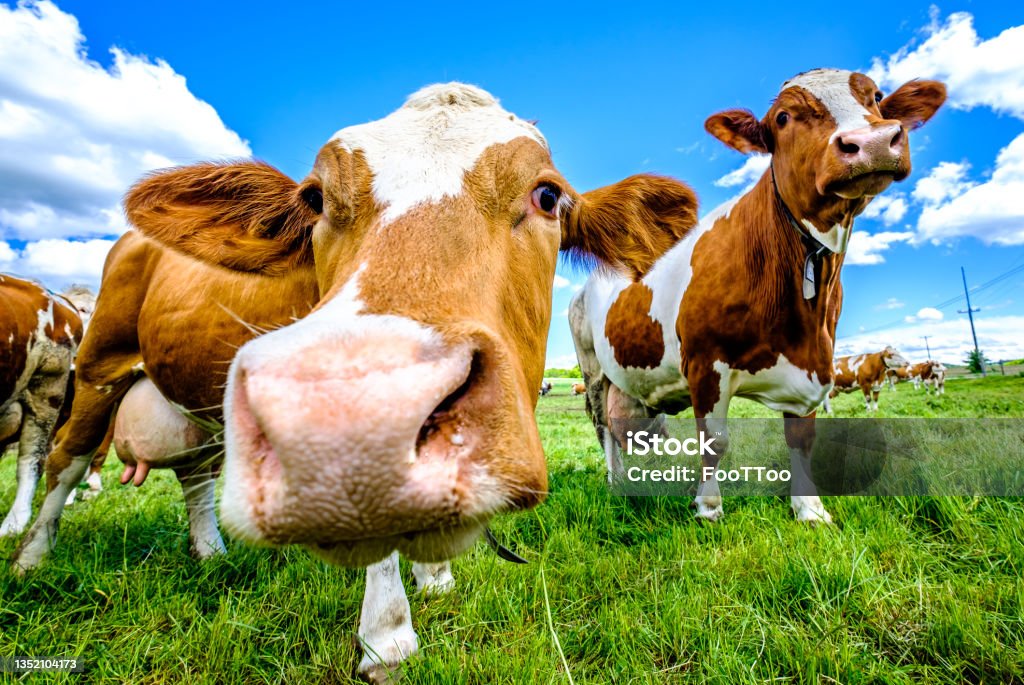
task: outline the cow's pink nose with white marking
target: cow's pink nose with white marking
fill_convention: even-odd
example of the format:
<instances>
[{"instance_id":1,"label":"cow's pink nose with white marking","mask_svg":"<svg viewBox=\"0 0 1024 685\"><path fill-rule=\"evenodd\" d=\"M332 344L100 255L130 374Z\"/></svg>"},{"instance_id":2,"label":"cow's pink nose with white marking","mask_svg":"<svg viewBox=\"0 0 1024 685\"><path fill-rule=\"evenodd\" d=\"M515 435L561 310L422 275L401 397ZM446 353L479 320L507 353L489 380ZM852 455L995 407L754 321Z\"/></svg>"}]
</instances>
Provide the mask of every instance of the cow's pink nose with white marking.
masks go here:
<instances>
[{"instance_id":1,"label":"cow's pink nose with white marking","mask_svg":"<svg viewBox=\"0 0 1024 685\"><path fill-rule=\"evenodd\" d=\"M905 145L905 138L900 124L885 124L878 126L866 127L838 134L834 137L833 142L836 153L842 162L869 170L894 170L902 157Z\"/></svg>"},{"instance_id":2,"label":"cow's pink nose with white marking","mask_svg":"<svg viewBox=\"0 0 1024 685\"><path fill-rule=\"evenodd\" d=\"M228 497L246 497L247 525L256 525L260 536L274 542L326 543L375 538L459 525L474 470L468 459L477 440L471 408L479 385L487 383L478 351L468 344L447 344L423 326L371 326L359 331L331 331L321 328L304 337L301 347L264 344L241 351L233 366L226 409L229 466L238 472L240 488L225 494L225 517L229 523L238 503L227 504ZM271 344L273 333L262 341Z\"/></svg>"}]
</instances>

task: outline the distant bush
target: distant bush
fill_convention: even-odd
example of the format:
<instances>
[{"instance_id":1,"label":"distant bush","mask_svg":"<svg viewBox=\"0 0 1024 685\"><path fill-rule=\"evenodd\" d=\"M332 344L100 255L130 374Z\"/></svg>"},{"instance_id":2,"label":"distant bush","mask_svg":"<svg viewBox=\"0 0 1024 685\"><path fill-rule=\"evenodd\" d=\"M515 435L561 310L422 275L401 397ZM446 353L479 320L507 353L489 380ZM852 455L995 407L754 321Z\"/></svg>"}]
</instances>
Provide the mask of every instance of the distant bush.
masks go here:
<instances>
[{"instance_id":1,"label":"distant bush","mask_svg":"<svg viewBox=\"0 0 1024 685\"><path fill-rule=\"evenodd\" d=\"M578 365L577 365L570 369L558 369L554 368L545 370L545 378L582 378L582 374Z\"/></svg>"}]
</instances>

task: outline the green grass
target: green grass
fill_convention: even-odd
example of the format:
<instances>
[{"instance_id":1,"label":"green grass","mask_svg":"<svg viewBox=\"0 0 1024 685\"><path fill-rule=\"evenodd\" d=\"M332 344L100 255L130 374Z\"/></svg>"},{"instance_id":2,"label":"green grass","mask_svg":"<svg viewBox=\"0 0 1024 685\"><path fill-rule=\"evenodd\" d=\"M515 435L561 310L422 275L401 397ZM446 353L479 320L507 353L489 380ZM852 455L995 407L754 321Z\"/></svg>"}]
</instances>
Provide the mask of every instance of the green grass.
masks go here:
<instances>
[{"instance_id":1,"label":"green grass","mask_svg":"<svg viewBox=\"0 0 1024 685\"><path fill-rule=\"evenodd\" d=\"M536 510L503 517L492 526L501 540L531 561L523 567L501 561L482 543L453 563L457 590L439 598L410 597L421 650L404 668L408 683L569 683L547 614L575 683L717 682L724 683L1023 683L1024 674L1024 501L998 498L827 498L837 527L812 529L794 523L784 498L726 498L726 516L719 525L699 525L684 499L613 497L606 488L603 460L580 397L569 397L567 379L539 403L538 416L550 466L550 498ZM360 656L353 641L362 594L362 572L327 567L300 550L251 549L229 542L228 556L199 565L187 556L186 515L173 475L155 471L142 489L117 487L118 462L104 469L105 493L93 502L76 504L64 517L58 549L44 567L23 581L0 568L0 654L77 656L89 662L88 674L29 678L29 682L347 683ZM881 396L882 416L1024 416L1024 378L950 381L944 398L927 398L906 385ZM0 461L0 504L8 507L14 492L14 459ZM861 397L849 394L836 400L837 416L863 416ZM767 416L758 405L737 401L735 415ZM0 540L0 556L10 557L15 542Z\"/></svg>"}]
</instances>

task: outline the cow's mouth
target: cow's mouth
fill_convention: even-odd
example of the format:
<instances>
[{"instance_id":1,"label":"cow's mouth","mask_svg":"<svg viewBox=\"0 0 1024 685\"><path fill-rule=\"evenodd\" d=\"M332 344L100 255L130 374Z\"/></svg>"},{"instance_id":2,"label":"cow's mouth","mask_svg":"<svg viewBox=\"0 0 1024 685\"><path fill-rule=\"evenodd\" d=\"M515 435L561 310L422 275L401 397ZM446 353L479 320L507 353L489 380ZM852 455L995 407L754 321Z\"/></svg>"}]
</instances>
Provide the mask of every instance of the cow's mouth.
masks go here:
<instances>
[{"instance_id":1,"label":"cow's mouth","mask_svg":"<svg viewBox=\"0 0 1024 685\"><path fill-rule=\"evenodd\" d=\"M831 182L826 187L826 192L836 195L844 199L856 199L875 196L881 193L894 181L902 180L907 175L896 169L890 170L878 170L862 173Z\"/></svg>"},{"instance_id":2,"label":"cow's mouth","mask_svg":"<svg viewBox=\"0 0 1024 685\"><path fill-rule=\"evenodd\" d=\"M379 561L396 549L412 561L437 562L453 558L470 548L483 532L487 521L474 521L451 527L437 528L372 539L317 543L306 545L310 552L330 563L353 567L360 567Z\"/></svg>"}]
</instances>

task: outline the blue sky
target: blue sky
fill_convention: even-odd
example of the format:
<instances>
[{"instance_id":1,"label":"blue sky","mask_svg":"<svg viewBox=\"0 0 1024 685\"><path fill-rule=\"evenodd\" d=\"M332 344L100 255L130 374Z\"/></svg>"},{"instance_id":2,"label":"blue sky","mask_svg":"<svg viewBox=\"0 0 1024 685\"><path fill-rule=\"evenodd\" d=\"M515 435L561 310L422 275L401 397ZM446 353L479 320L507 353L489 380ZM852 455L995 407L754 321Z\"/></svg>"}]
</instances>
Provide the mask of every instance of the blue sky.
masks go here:
<instances>
[{"instance_id":1,"label":"blue sky","mask_svg":"<svg viewBox=\"0 0 1024 685\"><path fill-rule=\"evenodd\" d=\"M754 177L739 173L734 186L722 182L746 161L704 133L703 120L718 110L743 105L762 115L784 79L815 66L874 71L889 91L908 75L948 79L952 102L912 138L914 175L875 201L882 214L857 220L859 246L842 273L846 296L839 328L840 352L860 352L894 343L912 360L925 357L922 335L932 334L933 355L954 362L962 358L970 331L956 312L964 303L928 310L961 292L959 266L965 266L972 287L1024 264L1024 137L1024 3L902 3L858 9L824 3L616 3L596 7L584 4L397 6L380 3L273 4L217 2L171 4L67 1L19 8L0 4L0 140L9 152L0 151L0 269L32 272L57 288L69 280L95 280L103 253L125 226L116 211L117 197L142 170L167 164L252 153L299 179L307 173L316 151L338 128L387 115L410 93L431 81L462 80L481 85L523 118L538 119L561 172L581 191L647 170L689 181L699 194L703 213L739 192ZM1024 270L974 295L981 346L995 358L1024 357ZM586 275L559 268L548 364L569 364L573 348L563 313L575 288Z\"/></svg>"}]
</instances>

